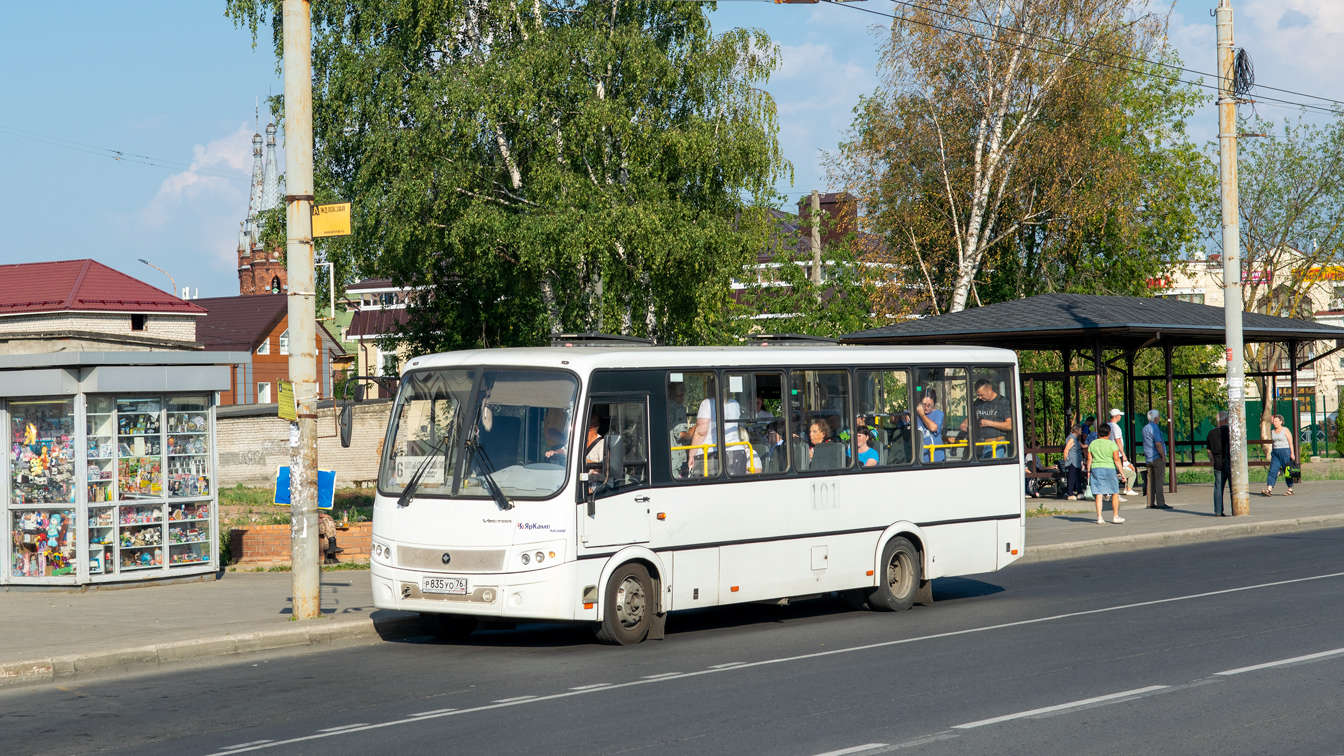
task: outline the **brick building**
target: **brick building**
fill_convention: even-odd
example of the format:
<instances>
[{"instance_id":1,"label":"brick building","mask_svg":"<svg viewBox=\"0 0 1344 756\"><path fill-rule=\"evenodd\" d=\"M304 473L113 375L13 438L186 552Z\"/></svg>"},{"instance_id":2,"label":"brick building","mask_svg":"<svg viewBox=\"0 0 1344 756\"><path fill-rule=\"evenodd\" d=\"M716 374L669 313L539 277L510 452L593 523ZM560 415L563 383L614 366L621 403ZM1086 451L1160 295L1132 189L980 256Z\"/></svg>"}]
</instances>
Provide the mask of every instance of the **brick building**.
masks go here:
<instances>
[{"instance_id":1,"label":"brick building","mask_svg":"<svg viewBox=\"0 0 1344 756\"><path fill-rule=\"evenodd\" d=\"M287 294L261 294L250 296L223 297L193 300L209 311L198 323L197 339L206 351L250 352L250 361L231 365L230 389L220 393L220 405L273 403L277 400L280 380L288 380L289 346ZM346 353L322 323L318 323L315 347L319 397L331 397L333 388L331 360Z\"/></svg>"},{"instance_id":2,"label":"brick building","mask_svg":"<svg viewBox=\"0 0 1344 756\"><path fill-rule=\"evenodd\" d=\"M253 138L253 165L248 215L241 224L237 251L238 261L239 293L245 296L287 293L287 274L280 247L265 248L260 239L260 213L282 206L284 188L283 179L279 177L277 164L276 129L275 124L267 124L264 159L262 136L256 133Z\"/></svg>"},{"instance_id":3,"label":"brick building","mask_svg":"<svg viewBox=\"0 0 1344 756\"><path fill-rule=\"evenodd\" d=\"M22 354L79 351L194 351L201 348L196 342L197 320L207 312L201 307L88 258L76 260L0 265L0 354Z\"/></svg>"}]
</instances>

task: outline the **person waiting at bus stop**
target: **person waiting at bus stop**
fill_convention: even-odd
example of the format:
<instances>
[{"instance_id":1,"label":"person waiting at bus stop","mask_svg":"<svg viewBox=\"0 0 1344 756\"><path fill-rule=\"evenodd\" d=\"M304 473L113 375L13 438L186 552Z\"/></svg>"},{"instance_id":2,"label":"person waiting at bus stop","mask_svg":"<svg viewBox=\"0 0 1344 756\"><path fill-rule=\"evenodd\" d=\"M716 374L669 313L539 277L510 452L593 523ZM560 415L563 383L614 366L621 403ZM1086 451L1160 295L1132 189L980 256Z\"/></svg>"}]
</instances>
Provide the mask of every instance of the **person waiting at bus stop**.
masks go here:
<instances>
[{"instance_id":1,"label":"person waiting at bus stop","mask_svg":"<svg viewBox=\"0 0 1344 756\"><path fill-rule=\"evenodd\" d=\"M1145 482L1145 493L1148 508L1171 509L1166 503L1162 486L1169 457L1165 435L1157 422L1161 413L1155 408L1147 413L1148 423L1143 427L1142 435L1147 471L1147 478Z\"/></svg>"},{"instance_id":2,"label":"person waiting at bus stop","mask_svg":"<svg viewBox=\"0 0 1344 756\"><path fill-rule=\"evenodd\" d=\"M1272 496L1274 486L1280 471L1284 471L1284 480L1286 488L1285 496L1293 495L1292 465L1297 458L1295 451L1295 440L1291 431L1284 424L1284 417L1276 413L1272 417L1271 442L1271 456L1266 488L1262 491L1262 495Z\"/></svg>"},{"instance_id":3,"label":"person waiting at bus stop","mask_svg":"<svg viewBox=\"0 0 1344 756\"><path fill-rule=\"evenodd\" d=\"M1088 466L1090 471L1089 486L1095 497L1097 524L1106 524L1103 515L1103 496L1110 495L1112 506L1112 522L1118 524L1126 521L1118 513L1120 503L1118 470L1122 461L1118 446L1110 439L1108 423L1101 423L1097 428L1098 438L1087 446L1086 451Z\"/></svg>"}]
</instances>

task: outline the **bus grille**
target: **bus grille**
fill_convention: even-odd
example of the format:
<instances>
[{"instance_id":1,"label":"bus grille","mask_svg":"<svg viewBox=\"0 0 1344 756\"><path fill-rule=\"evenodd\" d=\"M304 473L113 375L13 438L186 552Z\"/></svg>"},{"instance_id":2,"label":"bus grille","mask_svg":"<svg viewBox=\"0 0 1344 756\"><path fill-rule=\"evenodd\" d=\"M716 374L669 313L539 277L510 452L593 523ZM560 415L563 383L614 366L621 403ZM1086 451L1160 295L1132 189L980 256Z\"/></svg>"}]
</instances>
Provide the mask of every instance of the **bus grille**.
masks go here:
<instances>
[{"instance_id":1,"label":"bus grille","mask_svg":"<svg viewBox=\"0 0 1344 756\"><path fill-rule=\"evenodd\" d=\"M506 551L501 549L433 548L399 546L396 550L397 565L402 568L436 572L471 573L502 572ZM444 554L450 555L450 561L444 562Z\"/></svg>"}]
</instances>

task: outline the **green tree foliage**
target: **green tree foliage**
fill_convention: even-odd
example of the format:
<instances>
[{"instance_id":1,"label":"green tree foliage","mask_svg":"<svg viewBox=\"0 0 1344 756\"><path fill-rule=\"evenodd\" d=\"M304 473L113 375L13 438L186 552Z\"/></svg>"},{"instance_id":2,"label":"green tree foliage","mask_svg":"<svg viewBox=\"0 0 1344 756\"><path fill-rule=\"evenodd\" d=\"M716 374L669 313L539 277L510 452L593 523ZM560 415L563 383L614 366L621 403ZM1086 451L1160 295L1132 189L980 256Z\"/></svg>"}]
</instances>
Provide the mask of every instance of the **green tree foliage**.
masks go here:
<instances>
[{"instance_id":1,"label":"green tree foliage","mask_svg":"<svg viewBox=\"0 0 1344 756\"><path fill-rule=\"evenodd\" d=\"M872 224L888 239L889 260L908 285L923 289L935 313L1050 291L1129 294L1142 292L1147 279L1170 267L1195 244L1193 197L1211 187L1212 172L1185 136L1184 120L1201 100L1192 87L1175 82L1156 62L1180 63L1163 45L1164 16L1128 17L1129 0L1012 0L988 5L970 0L950 0L938 9L916 7L894 22L883 60L884 86L859 104L850 134L831 164L832 174L865 199Z\"/></svg>"},{"instance_id":2,"label":"green tree foliage","mask_svg":"<svg viewBox=\"0 0 1344 756\"><path fill-rule=\"evenodd\" d=\"M730 318L730 284L766 242L766 199L779 174L789 169L779 150L774 102L760 88L777 64L777 49L763 32L737 29L715 36L704 4L645 0L580 1L475 0L444 2L405 0L316 0L312 3L314 92L315 176L319 188L353 202L354 234L326 248L345 270L390 277L399 284L423 287L412 306L407 339L418 352L468 347L536 344L557 330L596 330L653 337L668 343L724 341L735 327ZM228 0L228 15L254 29L270 20L281 52L280 0Z\"/></svg>"}]
</instances>

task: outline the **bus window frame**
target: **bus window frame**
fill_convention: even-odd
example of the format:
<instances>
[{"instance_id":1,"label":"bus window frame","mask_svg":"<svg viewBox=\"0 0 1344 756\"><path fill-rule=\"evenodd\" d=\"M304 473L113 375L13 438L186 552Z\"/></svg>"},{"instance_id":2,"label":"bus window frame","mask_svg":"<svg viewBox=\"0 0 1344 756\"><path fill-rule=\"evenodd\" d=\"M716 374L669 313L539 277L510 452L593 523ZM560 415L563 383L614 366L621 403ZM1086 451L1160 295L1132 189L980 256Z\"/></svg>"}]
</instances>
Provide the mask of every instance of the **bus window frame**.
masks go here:
<instances>
[{"instance_id":1,"label":"bus window frame","mask_svg":"<svg viewBox=\"0 0 1344 756\"><path fill-rule=\"evenodd\" d=\"M583 426L585 435L587 419L591 414L595 396L600 404L642 403L644 407L643 425L644 429L646 458L644 462L647 469L644 483L626 488L595 493L594 500L625 494L629 492L650 489L654 487L653 459L654 453L652 442L654 436L650 424L653 416L652 397L648 392L639 391L589 393L584 398L584 411L580 416ZM575 498L577 505L587 502L587 482L582 476L586 471L586 454L581 452L575 456L577 463L568 465L567 474L573 471L579 484L575 488ZM610 434L610 426L607 434L603 434L603 440Z\"/></svg>"},{"instance_id":2,"label":"bus window frame","mask_svg":"<svg viewBox=\"0 0 1344 756\"><path fill-rule=\"evenodd\" d=\"M846 414L852 414L856 367L850 364L839 366L806 366L782 369L786 376L785 387L792 387L794 373L819 372L842 372L846 374L847 403ZM790 474L802 477L822 477L828 475L842 475L852 473L857 466L855 462L853 432L852 428L848 428L850 439L843 445L846 447L845 466L836 469L816 470L800 470L797 461L792 459L792 450L790 450L791 460ZM805 444L810 423L804 422L804 426L798 430L798 436ZM790 432L790 444L792 437L792 417L791 412L787 419L786 430ZM842 428L853 424L846 423L842 413Z\"/></svg>"},{"instance_id":3,"label":"bus window frame","mask_svg":"<svg viewBox=\"0 0 1344 756\"><path fill-rule=\"evenodd\" d=\"M888 372L903 372L906 376L905 384L907 412L911 415L911 424L909 432L911 436L911 460L898 465L878 465L871 467L865 467L857 463L857 452L856 439L851 438L851 446L855 461L854 470L863 473L887 472L909 470L919 466L919 451L922 447L917 444L914 423L913 403L914 391L914 376L917 368L912 366L874 365L865 365L852 368L852 380L855 396L859 385L857 378L858 372L872 372L881 374Z\"/></svg>"},{"instance_id":4,"label":"bus window frame","mask_svg":"<svg viewBox=\"0 0 1344 756\"><path fill-rule=\"evenodd\" d=\"M725 407L730 394L728 381L729 375L753 376L765 374L777 375L781 382L781 410L784 414L776 419L783 421L784 427L784 440L786 467L783 471L770 473L763 470L757 473L746 474L735 476L729 474L725 458L721 466L724 477L729 480L777 479L789 475L795 467L788 441L790 436L787 412L788 397L784 393L789 385L788 370L784 368L768 368L747 367L743 368L726 368L721 371L720 378L722 401L721 406ZM726 418L720 418L721 431L720 436L726 453ZM754 454L754 448L750 448L748 454ZM740 412L756 410L747 410L740 407ZM741 422L739 415L739 424L746 424Z\"/></svg>"}]
</instances>

